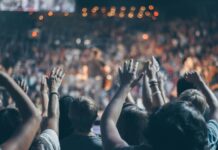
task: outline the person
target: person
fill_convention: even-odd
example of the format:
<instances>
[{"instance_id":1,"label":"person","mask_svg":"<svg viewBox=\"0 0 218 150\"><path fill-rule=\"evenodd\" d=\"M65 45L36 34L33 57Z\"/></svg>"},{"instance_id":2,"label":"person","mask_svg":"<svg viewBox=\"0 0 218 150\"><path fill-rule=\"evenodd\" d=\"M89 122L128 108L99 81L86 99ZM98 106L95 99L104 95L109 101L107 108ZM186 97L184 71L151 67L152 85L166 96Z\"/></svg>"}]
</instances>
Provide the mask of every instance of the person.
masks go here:
<instances>
[{"instance_id":1,"label":"person","mask_svg":"<svg viewBox=\"0 0 218 150\"><path fill-rule=\"evenodd\" d=\"M69 150L73 149L78 150L83 150L87 149L92 150L102 150L102 142L100 137L91 131L91 129L95 121L96 121L98 109L96 105L92 99L87 97L81 96L83 97L74 97L70 104L69 109L69 113L68 115L71 122L71 125L73 129L73 133L69 136L61 140L61 149L64 150Z\"/></svg>"},{"instance_id":2,"label":"person","mask_svg":"<svg viewBox=\"0 0 218 150\"><path fill-rule=\"evenodd\" d=\"M120 82L120 86L118 90L106 108L103 114L101 122L101 131L103 143L103 148L106 150L126 149L131 149L131 147L129 147L128 143L122 139L116 126L118 120L121 113L121 110L127 96L131 88L133 87L140 77L140 75L137 79L136 75L138 64L138 63L131 60L125 62L122 69L120 67L119 72ZM140 146L140 148L144 148L144 144L143 146Z\"/></svg>"},{"instance_id":3,"label":"person","mask_svg":"<svg viewBox=\"0 0 218 150\"><path fill-rule=\"evenodd\" d=\"M206 122L204 118L192 105L192 103L181 101L175 101L177 102L172 102L165 105L151 115L148 125L146 135L148 141L152 146L153 150L208 150L207 135L207 127Z\"/></svg>"},{"instance_id":4,"label":"person","mask_svg":"<svg viewBox=\"0 0 218 150\"><path fill-rule=\"evenodd\" d=\"M57 68L52 69L52 70L48 79L49 98L48 109L47 118L46 116L44 125L45 123L44 129L42 129L42 133L37 137L33 144L31 148L31 150L60 150L60 144L58 136L59 132L59 118L60 114L59 105L59 97L58 90L61 84L65 74L64 73L62 68L57 67Z\"/></svg>"},{"instance_id":5,"label":"person","mask_svg":"<svg viewBox=\"0 0 218 150\"><path fill-rule=\"evenodd\" d=\"M136 105L131 103L125 103L123 106L120 116L117 123L117 127L121 137L130 145L138 145L143 144L145 140L144 133L146 129L148 121L148 114L145 110L141 109Z\"/></svg>"},{"instance_id":6,"label":"person","mask_svg":"<svg viewBox=\"0 0 218 150\"><path fill-rule=\"evenodd\" d=\"M189 72L184 75L185 79L193 84L202 92L206 99L207 105L206 103L199 103L204 105L201 107L207 107L207 106L208 103L209 108L208 119L209 120L207 124L208 128L208 143L210 150L216 150L218 146L218 100L214 93L213 93L201 77L197 72L194 71L190 72ZM197 109L200 110L200 108L196 106ZM198 101L200 101L199 99Z\"/></svg>"},{"instance_id":7,"label":"person","mask_svg":"<svg viewBox=\"0 0 218 150\"><path fill-rule=\"evenodd\" d=\"M17 107L18 107L19 111L15 109L10 108L10 109L6 108L0 111L0 149L7 150L20 150L20 149L24 150L28 150L40 126L41 118L41 117L28 96L26 94L9 75L1 71L0 74L0 80L1 86L5 87L12 97L15 102Z\"/></svg>"},{"instance_id":8,"label":"person","mask_svg":"<svg viewBox=\"0 0 218 150\"><path fill-rule=\"evenodd\" d=\"M179 98L180 94L189 89L197 89L193 83L186 80L184 76L181 76L177 82L177 98L178 96Z\"/></svg>"},{"instance_id":9,"label":"person","mask_svg":"<svg viewBox=\"0 0 218 150\"><path fill-rule=\"evenodd\" d=\"M73 128L72 128L70 120L68 116L69 112L69 106L72 102L73 100L74 102L74 98L70 96L64 96L60 98L60 110L59 127L59 139L62 140L67 137L73 132Z\"/></svg>"}]
</instances>

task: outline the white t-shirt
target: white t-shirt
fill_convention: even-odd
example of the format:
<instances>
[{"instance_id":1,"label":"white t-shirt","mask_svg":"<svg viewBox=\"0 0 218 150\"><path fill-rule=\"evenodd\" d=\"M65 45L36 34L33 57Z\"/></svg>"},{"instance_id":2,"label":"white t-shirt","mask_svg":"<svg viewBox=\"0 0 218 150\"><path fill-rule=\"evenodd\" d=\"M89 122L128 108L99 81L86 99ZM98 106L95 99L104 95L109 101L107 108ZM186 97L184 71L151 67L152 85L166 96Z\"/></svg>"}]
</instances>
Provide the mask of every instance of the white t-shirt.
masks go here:
<instances>
[{"instance_id":1,"label":"white t-shirt","mask_svg":"<svg viewBox=\"0 0 218 150\"><path fill-rule=\"evenodd\" d=\"M60 150L60 144L59 139L57 134L54 130L50 129L47 129L43 131L37 138L34 142L34 146L33 146L32 150L34 149L35 150L35 149L40 150Z\"/></svg>"}]
</instances>

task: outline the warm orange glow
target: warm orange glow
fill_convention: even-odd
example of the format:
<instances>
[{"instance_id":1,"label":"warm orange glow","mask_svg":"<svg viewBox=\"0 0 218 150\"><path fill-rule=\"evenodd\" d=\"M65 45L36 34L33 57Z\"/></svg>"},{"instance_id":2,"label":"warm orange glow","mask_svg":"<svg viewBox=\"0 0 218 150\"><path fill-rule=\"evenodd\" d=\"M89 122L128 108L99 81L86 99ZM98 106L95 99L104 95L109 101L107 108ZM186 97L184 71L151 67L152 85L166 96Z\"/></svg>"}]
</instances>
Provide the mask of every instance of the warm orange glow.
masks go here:
<instances>
[{"instance_id":1,"label":"warm orange glow","mask_svg":"<svg viewBox=\"0 0 218 150\"><path fill-rule=\"evenodd\" d=\"M82 12L87 12L87 8L82 8Z\"/></svg>"},{"instance_id":2,"label":"warm orange glow","mask_svg":"<svg viewBox=\"0 0 218 150\"><path fill-rule=\"evenodd\" d=\"M53 16L55 14L51 11L49 11L48 14L48 16Z\"/></svg>"},{"instance_id":3,"label":"warm orange glow","mask_svg":"<svg viewBox=\"0 0 218 150\"><path fill-rule=\"evenodd\" d=\"M69 14L70 13L66 12L65 11L64 16L69 16Z\"/></svg>"},{"instance_id":4,"label":"warm orange glow","mask_svg":"<svg viewBox=\"0 0 218 150\"><path fill-rule=\"evenodd\" d=\"M83 14L82 12L82 16L85 17L88 15L85 11Z\"/></svg>"},{"instance_id":5,"label":"warm orange glow","mask_svg":"<svg viewBox=\"0 0 218 150\"><path fill-rule=\"evenodd\" d=\"M133 18L134 17L134 13L130 12L128 15L129 18Z\"/></svg>"},{"instance_id":6,"label":"warm orange glow","mask_svg":"<svg viewBox=\"0 0 218 150\"><path fill-rule=\"evenodd\" d=\"M154 6L153 5L149 5L149 10L154 10Z\"/></svg>"},{"instance_id":7,"label":"warm orange glow","mask_svg":"<svg viewBox=\"0 0 218 150\"><path fill-rule=\"evenodd\" d=\"M32 31L31 36L33 37L31 38L36 38L38 36L38 32L36 31Z\"/></svg>"},{"instance_id":8,"label":"warm orange glow","mask_svg":"<svg viewBox=\"0 0 218 150\"><path fill-rule=\"evenodd\" d=\"M145 11L146 9L146 7L145 6L142 6L141 5L140 10Z\"/></svg>"},{"instance_id":9,"label":"warm orange glow","mask_svg":"<svg viewBox=\"0 0 218 150\"><path fill-rule=\"evenodd\" d=\"M148 40L149 39L149 35L146 33L145 32L142 36L142 37L144 40Z\"/></svg>"},{"instance_id":10,"label":"warm orange glow","mask_svg":"<svg viewBox=\"0 0 218 150\"><path fill-rule=\"evenodd\" d=\"M159 12L158 11L154 11L154 14L152 14L156 17L158 17L159 16Z\"/></svg>"},{"instance_id":11,"label":"warm orange glow","mask_svg":"<svg viewBox=\"0 0 218 150\"><path fill-rule=\"evenodd\" d=\"M43 15L40 15L38 19L41 21L45 18L44 17Z\"/></svg>"}]
</instances>

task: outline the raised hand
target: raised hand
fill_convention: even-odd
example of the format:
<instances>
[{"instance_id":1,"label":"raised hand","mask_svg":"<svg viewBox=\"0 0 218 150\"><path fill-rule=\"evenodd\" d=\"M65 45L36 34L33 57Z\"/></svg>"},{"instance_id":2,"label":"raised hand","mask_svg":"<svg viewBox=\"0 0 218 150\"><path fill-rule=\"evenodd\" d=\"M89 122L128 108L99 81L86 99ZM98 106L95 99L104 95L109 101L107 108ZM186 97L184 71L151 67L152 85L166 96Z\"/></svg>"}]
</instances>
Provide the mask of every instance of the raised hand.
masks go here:
<instances>
[{"instance_id":1,"label":"raised hand","mask_svg":"<svg viewBox=\"0 0 218 150\"><path fill-rule=\"evenodd\" d=\"M50 90L50 92L58 92L58 90L60 86L65 75L65 73L64 73L62 68L57 67L57 68L52 69L52 70L48 79L48 86Z\"/></svg>"},{"instance_id":2,"label":"raised hand","mask_svg":"<svg viewBox=\"0 0 218 150\"><path fill-rule=\"evenodd\" d=\"M156 59L154 59L156 58L152 56L151 62L150 60L149 63L147 67L145 67L147 72L147 77L148 75L149 79L156 79L156 75L160 68L158 63Z\"/></svg>"},{"instance_id":3,"label":"raised hand","mask_svg":"<svg viewBox=\"0 0 218 150\"><path fill-rule=\"evenodd\" d=\"M44 75L43 74L40 85L40 89L41 93L46 93L47 95L49 90L47 82L48 77Z\"/></svg>"},{"instance_id":4,"label":"raised hand","mask_svg":"<svg viewBox=\"0 0 218 150\"><path fill-rule=\"evenodd\" d=\"M125 62L122 69L120 67L119 69L119 73L120 83L121 87L123 85L131 85L129 86L134 87L141 78L142 76L141 74L137 79L137 75L136 75L138 67L138 62L134 62L132 58L131 60Z\"/></svg>"},{"instance_id":5,"label":"raised hand","mask_svg":"<svg viewBox=\"0 0 218 150\"><path fill-rule=\"evenodd\" d=\"M191 72L185 73L184 78L188 81L196 85L197 85L201 82L203 81L203 80L199 74L195 71L193 71Z\"/></svg>"}]
</instances>

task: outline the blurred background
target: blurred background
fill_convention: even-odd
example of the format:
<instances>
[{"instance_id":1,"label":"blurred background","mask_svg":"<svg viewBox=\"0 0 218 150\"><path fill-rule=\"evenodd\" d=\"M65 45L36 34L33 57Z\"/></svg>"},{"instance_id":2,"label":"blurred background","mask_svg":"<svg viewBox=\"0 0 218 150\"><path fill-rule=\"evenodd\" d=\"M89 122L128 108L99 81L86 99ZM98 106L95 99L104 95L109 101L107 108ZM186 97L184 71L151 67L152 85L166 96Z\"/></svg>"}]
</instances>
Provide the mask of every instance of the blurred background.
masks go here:
<instances>
[{"instance_id":1,"label":"blurred background","mask_svg":"<svg viewBox=\"0 0 218 150\"><path fill-rule=\"evenodd\" d=\"M60 92L64 95L88 95L95 99L101 108L104 108L113 94L117 87L117 70L124 60L131 58L137 59L139 62L143 62L153 55L157 58L161 66L161 70L166 76L166 83L165 88L168 96L172 98L176 97L176 83L178 79L185 71L196 70L203 76L214 92L218 91L218 0L118 0L0 0L0 68L6 71L11 75L15 77L19 76L25 78L29 86L29 95L34 100L35 104L40 106L40 94L39 96L41 76L47 73L54 66L62 66L65 70L67 74ZM141 83L134 88L132 94L136 101L140 104L141 90ZM3 103L10 103L10 100L3 100Z\"/></svg>"}]
</instances>

